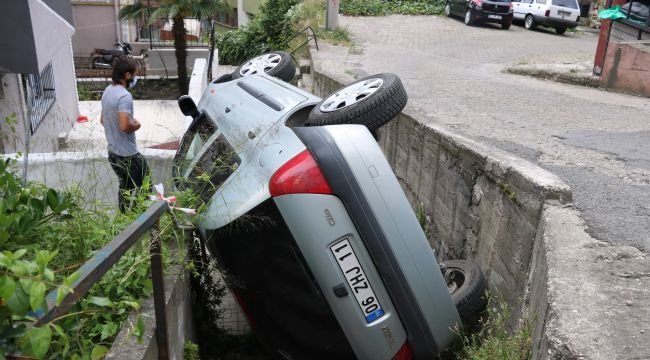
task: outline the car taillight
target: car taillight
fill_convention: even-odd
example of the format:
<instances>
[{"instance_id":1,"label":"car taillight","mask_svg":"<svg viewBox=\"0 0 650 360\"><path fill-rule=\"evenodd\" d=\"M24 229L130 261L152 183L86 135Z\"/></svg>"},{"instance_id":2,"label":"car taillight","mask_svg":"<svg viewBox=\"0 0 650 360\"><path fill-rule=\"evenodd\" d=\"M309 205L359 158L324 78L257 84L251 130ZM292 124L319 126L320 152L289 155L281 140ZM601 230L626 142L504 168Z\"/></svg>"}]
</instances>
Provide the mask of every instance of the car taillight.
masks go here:
<instances>
[{"instance_id":1,"label":"car taillight","mask_svg":"<svg viewBox=\"0 0 650 360\"><path fill-rule=\"evenodd\" d=\"M511 2L508 3L509 7L509 10L512 11L513 10L513 6Z\"/></svg>"},{"instance_id":2,"label":"car taillight","mask_svg":"<svg viewBox=\"0 0 650 360\"><path fill-rule=\"evenodd\" d=\"M482 5L482 0L472 0L472 1L476 6L481 7Z\"/></svg>"},{"instance_id":3,"label":"car taillight","mask_svg":"<svg viewBox=\"0 0 650 360\"><path fill-rule=\"evenodd\" d=\"M393 358L392 360L412 360L413 358L413 354L411 349L407 342L403 344L403 345L398 352Z\"/></svg>"},{"instance_id":4,"label":"car taillight","mask_svg":"<svg viewBox=\"0 0 650 360\"><path fill-rule=\"evenodd\" d=\"M548 17L550 16L550 10L546 10L545 12L545 16Z\"/></svg>"},{"instance_id":5,"label":"car taillight","mask_svg":"<svg viewBox=\"0 0 650 360\"><path fill-rule=\"evenodd\" d=\"M309 151L305 150L290 160L274 173L269 182L269 188L270 192L273 197L289 194L303 194L307 193L316 194L334 194L315 160Z\"/></svg>"}]
</instances>

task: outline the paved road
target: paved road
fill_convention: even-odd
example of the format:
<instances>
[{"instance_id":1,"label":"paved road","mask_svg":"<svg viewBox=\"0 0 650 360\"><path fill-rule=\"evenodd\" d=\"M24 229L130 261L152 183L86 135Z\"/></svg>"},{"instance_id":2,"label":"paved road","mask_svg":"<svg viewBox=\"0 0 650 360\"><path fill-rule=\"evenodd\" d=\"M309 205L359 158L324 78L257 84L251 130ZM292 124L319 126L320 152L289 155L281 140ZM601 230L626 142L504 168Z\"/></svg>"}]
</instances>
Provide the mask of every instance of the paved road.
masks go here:
<instances>
[{"instance_id":1,"label":"paved road","mask_svg":"<svg viewBox=\"0 0 650 360\"><path fill-rule=\"evenodd\" d=\"M601 240L632 245L647 252L650 248L650 99L561 84L501 73L502 68L508 64L592 58L598 38L593 34L571 33L561 36L545 30L527 31L515 24L508 32L491 25L467 27L458 19L435 17L390 16L373 18L341 18L341 24L349 29L356 44L349 49L327 46L320 51L326 66L359 76L369 73L394 72L402 78L409 94L409 106L429 121L441 124L467 136L496 146L525 158L558 175L572 187L576 207L581 211L592 236Z\"/></svg>"}]
</instances>

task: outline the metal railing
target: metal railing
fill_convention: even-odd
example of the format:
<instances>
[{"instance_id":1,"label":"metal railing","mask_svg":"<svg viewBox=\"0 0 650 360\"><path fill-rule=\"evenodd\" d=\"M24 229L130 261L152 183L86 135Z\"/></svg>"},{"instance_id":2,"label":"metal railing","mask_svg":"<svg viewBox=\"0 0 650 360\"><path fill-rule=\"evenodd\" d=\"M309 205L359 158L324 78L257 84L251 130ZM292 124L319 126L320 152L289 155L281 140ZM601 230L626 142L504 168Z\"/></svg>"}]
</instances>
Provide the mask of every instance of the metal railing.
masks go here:
<instances>
[{"instance_id":1,"label":"metal railing","mask_svg":"<svg viewBox=\"0 0 650 360\"><path fill-rule=\"evenodd\" d=\"M150 48L167 47L174 47L173 22L173 18L162 18L150 24L146 24L142 21L137 21L138 37L139 42L149 43ZM210 43L210 38L213 28L212 21L208 19L185 18L184 23L186 33L185 37L187 47L209 47Z\"/></svg>"},{"instance_id":2,"label":"metal railing","mask_svg":"<svg viewBox=\"0 0 650 360\"><path fill-rule=\"evenodd\" d=\"M67 313L74 304L81 299L100 278L134 245L149 231L151 232L150 256L156 326L155 333L158 349L158 360L169 360L168 328L165 307L164 275L160 239L160 229L159 220L162 215L170 210L168 203L164 201L158 201L151 206L130 225L78 269L79 276L70 287L73 291L66 295L61 303L57 307L56 302L58 289L51 291L46 298L48 311L36 320L35 326L43 325Z\"/></svg>"},{"instance_id":3,"label":"metal railing","mask_svg":"<svg viewBox=\"0 0 650 360\"><path fill-rule=\"evenodd\" d=\"M302 34L306 34L306 40L289 53L295 61L294 53L302 48L309 43L309 41L313 39L315 44L316 50L318 50L318 46L317 37L315 32L311 26L308 26L294 34L288 39L287 44L289 44L298 37Z\"/></svg>"},{"instance_id":4,"label":"metal railing","mask_svg":"<svg viewBox=\"0 0 650 360\"><path fill-rule=\"evenodd\" d=\"M638 31L637 40L642 40L644 33L650 34L650 16L646 17L644 21L639 19L632 14L632 9L634 5L637 1L635 0L631 0L627 9L627 15L625 23L637 29Z\"/></svg>"},{"instance_id":5,"label":"metal railing","mask_svg":"<svg viewBox=\"0 0 650 360\"><path fill-rule=\"evenodd\" d=\"M27 74L24 76L25 84L25 99L29 109L29 115L31 134L35 134L34 133L56 101L56 94L54 84L54 76L51 61L43 70L40 74Z\"/></svg>"}]
</instances>

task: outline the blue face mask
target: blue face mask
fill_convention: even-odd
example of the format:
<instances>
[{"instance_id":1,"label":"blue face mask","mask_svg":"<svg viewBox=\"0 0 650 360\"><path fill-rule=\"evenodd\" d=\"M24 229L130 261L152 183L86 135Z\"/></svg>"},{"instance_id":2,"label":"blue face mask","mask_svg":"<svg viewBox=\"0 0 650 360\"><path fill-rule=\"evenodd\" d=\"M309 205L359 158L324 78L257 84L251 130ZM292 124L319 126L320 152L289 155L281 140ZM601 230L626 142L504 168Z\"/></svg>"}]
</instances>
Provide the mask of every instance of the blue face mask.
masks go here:
<instances>
[{"instance_id":1,"label":"blue face mask","mask_svg":"<svg viewBox=\"0 0 650 360\"><path fill-rule=\"evenodd\" d=\"M129 89L134 87L137 84L138 78L137 74L128 84L128 87Z\"/></svg>"}]
</instances>

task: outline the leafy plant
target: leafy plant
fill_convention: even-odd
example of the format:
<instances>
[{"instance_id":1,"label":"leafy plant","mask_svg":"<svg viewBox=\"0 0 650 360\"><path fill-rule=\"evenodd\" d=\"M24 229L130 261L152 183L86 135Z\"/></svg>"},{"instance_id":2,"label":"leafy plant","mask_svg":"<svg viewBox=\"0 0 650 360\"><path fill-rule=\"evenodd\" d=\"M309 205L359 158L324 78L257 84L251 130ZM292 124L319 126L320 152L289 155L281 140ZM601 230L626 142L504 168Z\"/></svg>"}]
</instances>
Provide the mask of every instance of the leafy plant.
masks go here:
<instances>
[{"instance_id":1,"label":"leafy plant","mask_svg":"<svg viewBox=\"0 0 650 360\"><path fill-rule=\"evenodd\" d=\"M297 0L268 0L265 4L261 6L259 16L252 20L248 25L237 30L227 32L219 34L215 37L216 46L219 50L219 61L223 64L237 65L246 60L271 50L285 50L288 45L288 41L293 32L291 19L287 14L290 9L297 4Z\"/></svg>"},{"instance_id":2,"label":"leafy plant","mask_svg":"<svg viewBox=\"0 0 650 360\"><path fill-rule=\"evenodd\" d=\"M512 313L507 303L500 299L496 301L494 297L490 297L487 312L480 324L480 330L472 334L460 334L460 340L442 357L448 359L477 360L528 360L532 358L531 348L532 344L532 324L527 318L523 318L514 329L509 329L508 324L512 317Z\"/></svg>"}]
</instances>

